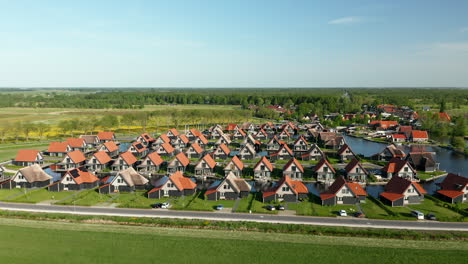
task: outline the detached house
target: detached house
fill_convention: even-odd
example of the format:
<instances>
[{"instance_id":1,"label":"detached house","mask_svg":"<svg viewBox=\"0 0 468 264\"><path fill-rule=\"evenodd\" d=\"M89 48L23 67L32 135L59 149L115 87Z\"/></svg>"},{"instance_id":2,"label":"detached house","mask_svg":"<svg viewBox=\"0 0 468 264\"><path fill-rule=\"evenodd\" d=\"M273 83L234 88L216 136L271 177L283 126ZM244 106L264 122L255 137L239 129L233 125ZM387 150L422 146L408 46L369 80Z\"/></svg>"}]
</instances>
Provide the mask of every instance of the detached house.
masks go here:
<instances>
[{"instance_id":1,"label":"detached house","mask_svg":"<svg viewBox=\"0 0 468 264\"><path fill-rule=\"evenodd\" d=\"M324 158L325 158L325 154L323 152L318 146L317 144L313 144L308 151L301 156L302 160L306 161L313 160L320 160Z\"/></svg>"},{"instance_id":2,"label":"detached house","mask_svg":"<svg viewBox=\"0 0 468 264\"><path fill-rule=\"evenodd\" d=\"M231 139L230 141L229 135L225 134L222 134L219 138L215 143L216 146L218 146L222 144L228 145L231 144Z\"/></svg>"},{"instance_id":3,"label":"detached house","mask_svg":"<svg viewBox=\"0 0 468 264\"><path fill-rule=\"evenodd\" d=\"M226 176L230 173L240 178L242 175L242 170L244 169L244 165L242 161L236 156L234 156L226 165L224 168L225 174Z\"/></svg>"},{"instance_id":4,"label":"detached house","mask_svg":"<svg viewBox=\"0 0 468 264\"><path fill-rule=\"evenodd\" d=\"M147 133L144 133L137 137L136 141L141 143L146 147L150 147L155 141L155 139Z\"/></svg>"},{"instance_id":5,"label":"detached house","mask_svg":"<svg viewBox=\"0 0 468 264\"><path fill-rule=\"evenodd\" d=\"M231 151L224 143L222 144L220 144L217 149L213 152L213 157L215 160L218 159L223 159L223 160L228 158Z\"/></svg>"},{"instance_id":6,"label":"detached house","mask_svg":"<svg viewBox=\"0 0 468 264\"><path fill-rule=\"evenodd\" d=\"M171 140L171 145L176 148L180 150L186 147L189 143L189 139L184 135L181 135Z\"/></svg>"},{"instance_id":7,"label":"detached house","mask_svg":"<svg viewBox=\"0 0 468 264\"><path fill-rule=\"evenodd\" d=\"M356 158L356 156L351 149L347 144L345 144L338 150L337 154L339 157L341 161L352 160L350 159Z\"/></svg>"},{"instance_id":8,"label":"detached house","mask_svg":"<svg viewBox=\"0 0 468 264\"><path fill-rule=\"evenodd\" d=\"M195 175L197 176L201 176L205 177L209 176L213 176L214 174L213 172L216 165L216 163L211 156L212 155L206 154L195 166Z\"/></svg>"},{"instance_id":9,"label":"detached house","mask_svg":"<svg viewBox=\"0 0 468 264\"><path fill-rule=\"evenodd\" d=\"M243 179L236 177L233 173L229 173L224 179L220 181L216 181L210 185L205 193L207 200L234 200L238 198L243 198L248 196L251 190L251 186Z\"/></svg>"},{"instance_id":10,"label":"detached house","mask_svg":"<svg viewBox=\"0 0 468 264\"><path fill-rule=\"evenodd\" d=\"M167 167L167 171L169 175L178 171L185 172L186 168L189 164L190 162L186 155L184 153L180 153L176 155L175 158L170 161Z\"/></svg>"},{"instance_id":11,"label":"detached house","mask_svg":"<svg viewBox=\"0 0 468 264\"><path fill-rule=\"evenodd\" d=\"M78 150L77 150L67 153L65 157L59 165L61 165L62 169L69 170L73 168L77 168L82 166L86 163L86 158L82 152Z\"/></svg>"},{"instance_id":12,"label":"detached house","mask_svg":"<svg viewBox=\"0 0 468 264\"><path fill-rule=\"evenodd\" d=\"M234 139L238 140L243 139L247 136L246 131L245 133L243 129L239 129L235 131L234 131L233 135L233 139Z\"/></svg>"},{"instance_id":13,"label":"detached house","mask_svg":"<svg viewBox=\"0 0 468 264\"><path fill-rule=\"evenodd\" d=\"M103 143L98 149L98 151L103 151L107 153L110 157L114 157L118 155L119 153L119 148L114 141L110 141Z\"/></svg>"},{"instance_id":14,"label":"detached house","mask_svg":"<svg viewBox=\"0 0 468 264\"><path fill-rule=\"evenodd\" d=\"M427 131L413 130L411 132L411 138L410 138L412 142L428 142L429 138Z\"/></svg>"},{"instance_id":15,"label":"detached house","mask_svg":"<svg viewBox=\"0 0 468 264\"><path fill-rule=\"evenodd\" d=\"M165 134L163 134L159 136L154 142L155 145L158 146L159 146L165 143L171 143L171 139Z\"/></svg>"},{"instance_id":16,"label":"detached house","mask_svg":"<svg viewBox=\"0 0 468 264\"><path fill-rule=\"evenodd\" d=\"M110 164L112 161L111 157L104 151L99 151L95 153L94 153L92 157L88 160L87 165L88 169L92 171L100 171L110 167Z\"/></svg>"},{"instance_id":17,"label":"detached house","mask_svg":"<svg viewBox=\"0 0 468 264\"><path fill-rule=\"evenodd\" d=\"M357 183L347 182L344 178L340 176L333 183L328 189L327 191L321 193L320 196L323 205L333 206L339 204L355 204L364 201L367 195L366 191Z\"/></svg>"},{"instance_id":18,"label":"detached house","mask_svg":"<svg viewBox=\"0 0 468 264\"><path fill-rule=\"evenodd\" d=\"M132 167L137 161L136 157L130 152L122 152L124 153L120 153L119 157L115 160L112 166L112 170L117 171L119 171L127 169Z\"/></svg>"},{"instance_id":19,"label":"detached house","mask_svg":"<svg viewBox=\"0 0 468 264\"><path fill-rule=\"evenodd\" d=\"M84 139L84 140L86 144L86 148L92 148L96 146L100 143L97 135L80 135L80 138Z\"/></svg>"},{"instance_id":20,"label":"detached house","mask_svg":"<svg viewBox=\"0 0 468 264\"><path fill-rule=\"evenodd\" d=\"M435 157L436 154L433 152L410 152L408 156L408 160L413 167L417 170L427 172L433 172L438 170L439 168L439 163L436 162Z\"/></svg>"},{"instance_id":21,"label":"detached house","mask_svg":"<svg viewBox=\"0 0 468 264\"><path fill-rule=\"evenodd\" d=\"M243 141L241 145L243 146L248 144L253 145L257 144L257 142L251 134L248 134L246 138Z\"/></svg>"},{"instance_id":22,"label":"detached house","mask_svg":"<svg viewBox=\"0 0 468 264\"><path fill-rule=\"evenodd\" d=\"M68 138L66 142L67 142L70 147L71 147L72 151L75 150L85 151L87 147L87 145L84 139L80 138Z\"/></svg>"},{"instance_id":23,"label":"detached house","mask_svg":"<svg viewBox=\"0 0 468 264\"><path fill-rule=\"evenodd\" d=\"M183 176L182 172L178 171L169 176L165 176L157 180L154 184L155 187L147 193L149 199L159 199L163 197L173 197L190 196L194 194L196 190L196 183L190 179Z\"/></svg>"},{"instance_id":24,"label":"detached house","mask_svg":"<svg viewBox=\"0 0 468 264\"><path fill-rule=\"evenodd\" d=\"M173 128L169 130L166 134L170 139L174 139L180 136L180 135L179 131L175 128Z\"/></svg>"},{"instance_id":25,"label":"detached house","mask_svg":"<svg viewBox=\"0 0 468 264\"><path fill-rule=\"evenodd\" d=\"M72 151L72 150L68 143L66 142L51 142L49 145L47 152L48 152L49 156L53 156L60 157L64 156L66 153Z\"/></svg>"},{"instance_id":26,"label":"detached house","mask_svg":"<svg viewBox=\"0 0 468 264\"><path fill-rule=\"evenodd\" d=\"M157 172L160 170L161 166L164 162L164 161L156 152L152 152L147 155L137 167L138 170L142 172Z\"/></svg>"},{"instance_id":27,"label":"detached house","mask_svg":"<svg viewBox=\"0 0 468 264\"><path fill-rule=\"evenodd\" d=\"M328 148L337 149L341 148L345 143L345 141L343 137L342 136L338 136L329 140L324 143L324 146Z\"/></svg>"},{"instance_id":28,"label":"detached house","mask_svg":"<svg viewBox=\"0 0 468 264\"><path fill-rule=\"evenodd\" d=\"M303 156L301 155L308 151L309 147L309 145L308 143L302 135L294 142L293 147L293 149L296 154L296 156Z\"/></svg>"},{"instance_id":29,"label":"detached house","mask_svg":"<svg viewBox=\"0 0 468 264\"><path fill-rule=\"evenodd\" d=\"M240 126L240 130L241 129L247 133L251 133L255 132L255 125L250 122L245 122Z\"/></svg>"},{"instance_id":30,"label":"detached house","mask_svg":"<svg viewBox=\"0 0 468 264\"><path fill-rule=\"evenodd\" d=\"M84 167L80 167L67 171L60 181L56 182L48 187L48 191L63 191L74 190L93 189L99 185L99 179L92 173L87 170Z\"/></svg>"},{"instance_id":31,"label":"detached house","mask_svg":"<svg viewBox=\"0 0 468 264\"><path fill-rule=\"evenodd\" d=\"M201 135L203 134L199 131L195 129L189 129L191 130L187 131L186 135L189 140L192 141L194 140Z\"/></svg>"},{"instance_id":32,"label":"detached house","mask_svg":"<svg viewBox=\"0 0 468 264\"><path fill-rule=\"evenodd\" d=\"M3 183L2 185L6 186L11 189L14 188L41 188L47 186L51 183L52 177L43 170L40 165L34 164L27 167L18 170L14 176L9 180Z\"/></svg>"},{"instance_id":33,"label":"detached house","mask_svg":"<svg viewBox=\"0 0 468 264\"><path fill-rule=\"evenodd\" d=\"M188 158L200 158L203 156L204 152L204 151L197 143L193 143L186 151L185 153Z\"/></svg>"},{"instance_id":34,"label":"detached house","mask_svg":"<svg viewBox=\"0 0 468 264\"><path fill-rule=\"evenodd\" d=\"M147 152L148 154L148 150L146 147L143 143L137 141L132 143L127 150L128 151L135 155L137 157L141 157L146 156Z\"/></svg>"},{"instance_id":35,"label":"detached house","mask_svg":"<svg viewBox=\"0 0 468 264\"><path fill-rule=\"evenodd\" d=\"M288 140L291 136L291 134L286 130L282 130L278 135L278 139L283 140Z\"/></svg>"},{"instance_id":36,"label":"detached house","mask_svg":"<svg viewBox=\"0 0 468 264\"><path fill-rule=\"evenodd\" d=\"M131 167L124 170L120 171L114 176L109 176L103 179L104 183L99 189L99 193L104 193L104 194L108 193L117 192L132 192L136 190L144 190L149 182L145 177L141 175L137 172Z\"/></svg>"},{"instance_id":37,"label":"detached house","mask_svg":"<svg viewBox=\"0 0 468 264\"><path fill-rule=\"evenodd\" d=\"M286 142L278 140L279 139L275 136L273 136L269 141L267 144L267 151L269 154L278 152L278 151L283 144Z\"/></svg>"},{"instance_id":38,"label":"detached house","mask_svg":"<svg viewBox=\"0 0 468 264\"><path fill-rule=\"evenodd\" d=\"M273 171L273 166L270 162L266 157L262 157L260 161L254 166L254 176L255 180L267 180L271 179L271 175Z\"/></svg>"},{"instance_id":39,"label":"detached house","mask_svg":"<svg viewBox=\"0 0 468 264\"><path fill-rule=\"evenodd\" d=\"M442 200L452 203L462 203L468 201L468 178L464 177L460 175L449 173L445 178L439 185L441 189L436 192Z\"/></svg>"},{"instance_id":40,"label":"detached house","mask_svg":"<svg viewBox=\"0 0 468 264\"><path fill-rule=\"evenodd\" d=\"M288 176L283 176L280 181L276 183L268 190L264 192L262 196L263 198L263 202L278 201L292 202L296 202L300 200L305 199L308 197L309 192L306 186L300 181L294 181Z\"/></svg>"},{"instance_id":41,"label":"detached house","mask_svg":"<svg viewBox=\"0 0 468 264\"><path fill-rule=\"evenodd\" d=\"M31 150L23 149L18 151L16 158L12 161L13 165L20 166L29 166L35 164L42 164L44 159L43 158L42 154L37 150Z\"/></svg>"},{"instance_id":42,"label":"detached house","mask_svg":"<svg viewBox=\"0 0 468 264\"><path fill-rule=\"evenodd\" d=\"M256 154L256 152L253 146L249 144L246 144L245 146L240 149L239 154L238 154L241 160L252 160L255 158Z\"/></svg>"},{"instance_id":43,"label":"detached house","mask_svg":"<svg viewBox=\"0 0 468 264\"><path fill-rule=\"evenodd\" d=\"M313 169L317 177L317 181L331 181L336 173L336 172L333 167L328 161L326 158L322 158L315 166L314 169Z\"/></svg>"},{"instance_id":44,"label":"detached house","mask_svg":"<svg viewBox=\"0 0 468 264\"><path fill-rule=\"evenodd\" d=\"M297 159L293 158L288 162L288 164L287 162L283 168L283 176L289 176L291 179L296 180L302 180L304 172L304 170L303 166L299 163Z\"/></svg>"},{"instance_id":45,"label":"detached house","mask_svg":"<svg viewBox=\"0 0 468 264\"><path fill-rule=\"evenodd\" d=\"M426 192L417 182L413 182L407 179L396 176L393 176L390 180L385 187L385 192L380 193L380 197L383 202L388 204L392 206L402 206L408 204L418 204L424 199L424 195Z\"/></svg>"},{"instance_id":46,"label":"detached house","mask_svg":"<svg viewBox=\"0 0 468 264\"><path fill-rule=\"evenodd\" d=\"M394 144L390 144L378 154L377 153L375 157L379 160L384 160L388 161L394 158L398 158L402 159L406 157L406 153L404 151L402 147L397 146Z\"/></svg>"},{"instance_id":47,"label":"detached house","mask_svg":"<svg viewBox=\"0 0 468 264\"><path fill-rule=\"evenodd\" d=\"M110 141L115 141L116 139L114 132L99 132L97 136L99 140L100 143L104 143Z\"/></svg>"},{"instance_id":48,"label":"detached house","mask_svg":"<svg viewBox=\"0 0 468 264\"><path fill-rule=\"evenodd\" d=\"M402 178L406 178L410 180L413 180L416 173L416 172L412 166L411 166L407 160L402 160L397 158L393 158L386 164L384 168L382 168L382 171L387 178L391 178L394 176L398 176Z\"/></svg>"},{"instance_id":49,"label":"detached house","mask_svg":"<svg viewBox=\"0 0 468 264\"><path fill-rule=\"evenodd\" d=\"M259 140L264 140L268 138L268 135L266 131L262 129L260 129L255 135L254 137Z\"/></svg>"},{"instance_id":50,"label":"detached house","mask_svg":"<svg viewBox=\"0 0 468 264\"><path fill-rule=\"evenodd\" d=\"M170 143L164 143L162 144L156 148L156 151L159 155L164 156L173 156L174 154L174 149Z\"/></svg>"},{"instance_id":51,"label":"detached house","mask_svg":"<svg viewBox=\"0 0 468 264\"><path fill-rule=\"evenodd\" d=\"M288 160L294 157L294 155L293 151L289 148L287 144L282 144L282 145L278 151L278 152L271 154L270 157L272 161L281 160Z\"/></svg>"},{"instance_id":52,"label":"detached house","mask_svg":"<svg viewBox=\"0 0 468 264\"><path fill-rule=\"evenodd\" d=\"M240 128L239 127L237 124L231 123L232 124L228 124L226 128L226 131L231 132L236 131Z\"/></svg>"},{"instance_id":53,"label":"detached house","mask_svg":"<svg viewBox=\"0 0 468 264\"><path fill-rule=\"evenodd\" d=\"M407 138L408 137L404 134L392 134L391 137L392 142L406 142Z\"/></svg>"},{"instance_id":54,"label":"detached house","mask_svg":"<svg viewBox=\"0 0 468 264\"><path fill-rule=\"evenodd\" d=\"M209 136L210 139L219 139L223 134L224 136L224 134L220 128L216 128L212 130Z\"/></svg>"},{"instance_id":55,"label":"detached house","mask_svg":"<svg viewBox=\"0 0 468 264\"><path fill-rule=\"evenodd\" d=\"M274 127L272 123L270 122L269 122L262 124L260 127L260 129L265 131L266 132L270 133L274 133L275 128Z\"/></svg>"},{"instance_id":56,"label":"detached house","mask_svg":"<svg viewBox=\"0 0 468 264\"><path fill-rule=\"evenodd\" d=\"M365 183L368 175L369 175L368 171L364 168L357 158L354 158L346 165L345 170L346 176L349 181Z\"/></svg>"},{"instance_id":57,"label":"detached house","mask_svg":"<svg viewBox=\"0 0 468 264\"><path fill-rule=\"evenodd\" d=\"M208 140L206 138L203 134L201 134L195 138L192 142L192 143L196 143L202 147L202 148L206 146L208 144Z\"/></svg>"}]
</instances>

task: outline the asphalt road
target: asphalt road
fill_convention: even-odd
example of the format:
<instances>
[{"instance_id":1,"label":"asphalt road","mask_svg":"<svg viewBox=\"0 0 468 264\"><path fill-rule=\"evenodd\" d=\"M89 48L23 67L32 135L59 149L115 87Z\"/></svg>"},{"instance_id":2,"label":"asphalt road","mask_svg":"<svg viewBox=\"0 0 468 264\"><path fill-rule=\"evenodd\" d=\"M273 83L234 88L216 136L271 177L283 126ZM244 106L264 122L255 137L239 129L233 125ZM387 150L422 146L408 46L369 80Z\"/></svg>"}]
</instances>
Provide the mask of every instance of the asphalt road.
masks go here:
<instances>
[{"instance_id":1,"label":"asphalt road","mask_svg":"<svg viewBox=\"0 0 468 264\"><path fill-rule=\"evenodd\" d=\"M439 222L435 221L402 221L361 219L350 217L338 217L334 218L330 217L292 216L257 214L237 213L204 212L182 211L178 211L163 209L136 209L114 208L87 207L77 206L42 205L32 204L9 203L0 202L0 210L25 211L55 213L63 213L87 215L100 215L117 216L140 217L174 218L185 219L199 219L225 221L246 221L276 223L293 224L302 224L328 226L362 227L371 228L404 229L417 230L440 230L463 231L468 231L468 223Z\"/></svg>"}]
</instances>

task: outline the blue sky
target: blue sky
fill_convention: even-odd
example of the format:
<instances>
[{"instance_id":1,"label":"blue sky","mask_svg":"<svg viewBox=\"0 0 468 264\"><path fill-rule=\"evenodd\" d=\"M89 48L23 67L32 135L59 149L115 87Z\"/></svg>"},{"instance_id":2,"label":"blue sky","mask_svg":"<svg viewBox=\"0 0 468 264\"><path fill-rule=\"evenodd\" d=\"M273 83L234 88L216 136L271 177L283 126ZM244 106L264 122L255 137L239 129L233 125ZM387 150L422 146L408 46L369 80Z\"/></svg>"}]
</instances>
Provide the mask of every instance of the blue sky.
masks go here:
<instances>
[{"instance_id":1,"label":"blue sky","mask_svg":"<svg viewBox=\"0 0 468 264\"><path fill-rule=\"evenodd\" d=\"M0 0L0 87L330 87L447 86L468 87L468 1L395 0L391 1L378 0L374 1L253 0L143 1L94 1Z\"/></svg>"}]
</instances>

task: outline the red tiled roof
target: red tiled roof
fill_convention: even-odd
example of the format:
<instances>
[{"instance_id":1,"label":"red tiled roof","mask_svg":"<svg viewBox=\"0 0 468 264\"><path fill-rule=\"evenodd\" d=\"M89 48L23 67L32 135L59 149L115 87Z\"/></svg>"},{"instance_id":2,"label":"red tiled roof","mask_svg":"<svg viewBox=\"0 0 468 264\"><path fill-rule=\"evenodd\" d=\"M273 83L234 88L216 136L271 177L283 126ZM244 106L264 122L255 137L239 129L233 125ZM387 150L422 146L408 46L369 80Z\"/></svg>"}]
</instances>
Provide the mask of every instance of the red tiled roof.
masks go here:
<instances>
[{"instance_id":1,"label":"red tiled roof","mask_svg":"<svg viewBox=\"0 0 468 264\"><path fill-rule=\"evenodd\" d=\"M170 138L165 134L163 134L158 137L165 143L169 143L171 141Z\"/></svg>"},{"instance_id":2,"label":"red tiled roof","mask_svg":"<svg viewBox=\"0 0 468 264\"><path fill-rule=\"evenodd\" d=\"M381 196L388 200L393 202L394 201L395 201L404 197L404 195L403 194L391 193L387 192L383 192L379 194L381 195L379 196Z\"/></svg>"},{"instance_id":3,"label":"red tiled roof","mask_svg":"<svg viewBox=\"0 0 468 264\"><path fill-rule=\"evenodd\" d=\"M439 119L446 121L451 121L451 118L447 113L443 112L439 112L438 115Z\"/></svg>"},{"instance_id":4,"label":"red tiled roof","mask_svg":"<svg viewBox=\"0 0 468 264\"><path fill-rule=\"evenodd\" d=\"M144 140L148 142L152 142L156 140L152 137L152 136L147 133L144 133L140 135Z\"/></svg>"},{"instance_id":5,"label":"red tiled roof","mask_svg":"<svg viewBox=\"0 0 468 264\"><path fill-rule=\"evenodd\" d=\"M274 187L267 191L263 192L263 197L267 197L276 194L283 184L286 183L296 195L300 193L309 193L309 192L306 186L300 181L292 181L290 177L288 176L283 176L278 183Z\"/></svg>"},{"instance_id":6,"label":"red tiled roof","mask_svg":"<svg viewBox=\"0 0 468 264\"><path fill-rule=\"evenodd\" d=\"M410 182L412 181L397 176L393 176L391 180L389 181L385 187L385 192L389 193L400 194L404 194L406 190L411 186L409 185L413 185L418 192L422 194L426 194L427 192L416 182Z\"/></svg>"},{"instance_id":7,"label":"red tiled roof","mask_svg":"<svg viewBox=\"0 0 468 264\"><path fill-rule=\"evenodd\" d=\"M360 196L367 196L367 192L357 183L354 183L348 182L346 184L348 187L355 195Z\"/></svg>"},{"instance_id":8,"label":"red tiled roof","mask_svg":"<svg viewBox=\"0 0 468 264\"><path fill-rule=\"evenodd\" d=\"M199 154L203 152L203 150L198 143L194 143L190 146L198 153L199 153Z\"/></svg>"},{"instance_id":9,"label":"red tiled roof","mask_svg":"<svg viewBox=\"0 0 468 264\"><path fill-rule=\"evenodd\" d=\"M175 128L173 128L169 130L174 136L179 136L179 133L177 129Z\"/></svg>"},{"instance_id":10,"label":"red tiled roof","mask_svg":"<svg viewBox=\"0 0 468 264\"><path fill-rule=\"evenodd\" d=\"M228 124L226 130L228 131L232 131L236 129L237 125L238 124L234 124L230 123L232 124Z\"/></svg>"},{"instance_id":11,"label":"red tiled roof","mask_svg":"<svg viewBox=\"0 0 468 264\"><path fill-rule=\"evenodd\" d=\"M407 138L406 135L402 134L392 134L392 137L396 139L406 139Z\"/></svg>"},{"instance_id":12,"label":"red tiled roof","mask_svg":"<svg viewBox=\"0 0 468 264\"><path fill-rule=\"evenodd\" d=\"M177 153L176 157L178 160L184 167L188 165L190 162L186 155L182 152L178 154Z\"/></svg>"},{"instance_id":13,"label":"red tiled roof","mask_svg":"<svg viewBox=\"0 0 468 264\"><path fill-rule=\"evenodd\" d=\"M108 151L109 152L113 152L118 150L119 149L115 142L113 141L109 141L102 144L105 146Z\"/></svg>"},{"instance_id":14,"label":"red tiled roof","mask_svg":"<svg viewBox=\"0 0 468 264\"><path fill-rule=\"evenodd\" d=\"M228 154L232 151L223 143L219 145L219 147L225 154L230 155Z\"/></svg>"},{"instance_id":15,"label":"red tiled roof","mask_svg":"<svg viewBox=\"0 0 468 264\"><path fill-rule=\"evenodd\" d=\"M273 166L268 159L264 156L265 157L262 157L260 161L256 164L254 168L258 168L256 167L263 163L269 170L270 171L272 172L273 170Z\"/></svg>"},{"instance_id":16,"label":"red tiled roof","mask_svg":"<svg viewBox=\"0 0 468 264\"><path fill-rule=\"evenodd\" d=\"M412 182L413 186L417 189L419 193L423 194L427 194L427 192L420 184L416 182Z\"/></svg>"},{"instance_id":17,"label":"red tiled roof","mask_svg":"<svg viewBox=\"0 0 468 264\"><path fill-rule=\"evenodd\" d=\"M412 131L412 126L400 126L399 128L399 132L408 132Z\"/></svg>"},{"instance_id":18,"label":"red tiled roof","mask_svg":"<svg viewBox=\"0 0 468 264\"><path fill-rule=\"evenodd\" d=\"M132 145L138 153L144 152L144 151L148 149L141 143L139 142L133 142ZM140 147L140 148L138 147L139 145Z\"/></svg>"},{"instance_id":19,"label":"red tiled roof","mask_svg":"<svg viewBox=\"0 0 468 264\"><path fill-rule=\"evenodd\" d=\"M128 164L126 165L130 165L134 164L137 160L136 158L131 152L127 151L128 152L124 152L120 154L120 157Z\"/></svg>"},{"instance_id":20,"label":"red tiled roof","mask_svg":"<svg viewBox=\"0 0 468 264\"><path fill-rule=\"evenodd\" d=\"M452 198L452 199L464 194L464 192L451 190L438 190L437 193L441 194L450 198Z\"/></svg>"},{"instance_id":21,"label":"red tiled roof","mask_svg":"<svg viewBox=\"0 0 468 264\"><path fill-rule=\"evenodd\" d=\"M191 129L189 130L193 136L197 137L203 134L199 131L195 129Z\"/></svg>"},{"instance_id":22,"label":"red tiled roof","mask_svg":"<svg viewBox=\"0 0 468 264\"><path fill-rule=\"evenodd\" d=\"M81 148L85 146L86 144L85 140L82 138L69 138L68 137L67 142L70 146L70 147L75 148Z\"/></svg>"},{"instance_id":23,"label":"red tiled roof","mask_svg":"<svg viewBox=\"0 0 468 264\"><path fill-rule=\"evenodd\" d=\"M164 143L161 145L167 153L171 153L175 150L174 149L171 144L166 142L167 143Z\"/></svg>"},{"instance_id":24,"label":"red tiled roof","mask_svg":"<svg viewBox=\"0 0 468 264\"><path fill-rule=\"evenodd\" d=\"M189 142L189 140L186 135L180 135L179 138L184 144L188 144Z\"/></svg>"},{"instance_id":25,"label":"red tiled roof","mask_svg":"<svg viewBox=\"0 0 468 264\"><path fill-rule=\"evenodd\" d=\"M111 159L109 155L108 156L107 152L103 151L99 151L93 154L93 155L101 164L105 164L111 161Z\"/></svg>"},{"instance_id":26,"label":"red tiled roof","mask_svg":"<svg viewBox=\"0 0 468 264\"><path fill-rule=\"evenodd\" d=\"M297 159L294 158L290 160L289 159L288 164L287 162L283 168L283 171L287 169L287 168L293 164L295 164L298 169L303 173L304 173L304 169L302 165L299 163Z\"/></svg>"},{"instance_id":27,"label":"red tiled roof","mask_svg":"<svg viewBox=\"0 0 468 264\"><path fill-rule=\"evenodd\" d=\"M370 124L373 125L378 125L378 126L386 129L387 128L393 127L398 125L398 122L396 121L381 121L375 120L377 121L371 121Z\"/></svg>"},{"instance_id":28,"label":"red tiled roof","mask_svg":"<svg viewBox=\"0 0 468 264\"><path fill-rule=\"evenodd\" d=\"M184 190L188 190L195 189L196 187L196 183L191 180L190 179L183 176L182 172L178 171L174 173L169 177L169 178L180 191Z\"/></svg>"},{"instance_id":29,"label":"red tiled roof","mask_svg":"<svg viewBox=\"0 0 468 264\"><path fill-rule=\"evenodd\" d=\"M82 162L86 160L86 158L83 153L79 150L77 150L67 153L67 155L73 162L74 163L78 163Z\"/></svg>"},{"instance_id":30,"label":"red tiled roof","mask_svg":"<svg viewBox=\"0 0 468 264\"><path fill-rule=\"evenodd\" d=\"M162 164L164 161L157 152L152 152L147 155L147 159L148 157L154 164L158 166Z\"/></svg>"},{"instance_id":31,"label":"red tiled roof","mask_svg":"<svg viewBox=\"0 0 468 264\"><path fill-rule=\"evenodd\" d=\"M302 140L303 142L304 140L305 144L309 144L308 143L305 138L301 135L294 143L294 145L298 143L298 142Z\"/></svg>"},{"instance_id":32,"label":"red tiled roof","mask_svg":"<svg viewBox=\"0 0 468 264\"><path fill-rule=\"evenodd\" d=\"M207 154L201 159L205 161L210 168L214 168L216 166L216 162L214 160L211 156L212 155Z\"/></svg>"},{"instance_id":33,"label":"red tiled roof","mask_svg":"<svg viewBox=\"0 0 468 264\"><path fill-rule=\"evenodd\" d=\"M99 180L94 174L86 170L83 170L80 166L80 168L70 170L65 174L67 174L73 178L76 183L76 184L89 183L93 183ZM74 177L72 171L76 171L77 172L79 176L78 177Z\"/></svg>"},{"instance_id":34,"label":"red tiled roof","mask_svg":"<svg viewBox=\"0 0 468 264\"><path fill-rule=\"evenodd\" d=\"M244 129L238 129L237 132L238 132L243 136L247 135L246 134L243 130Z\"/></svg>"},{"instance_id":35,"label":"red tiled roof","mask_svg":"<svg viewBox=\"0 0 468 264\"><path fill-rule=\"evenodd\" d=\"M48 151L48 152L55 153L60 152L58 153L63 153L67 152L68 143L66 142L52 142L49 144Z\"/></svg>"},{"instance_id":36,"label":"red tiled roof","mask_svg":"<svg viewBox=\"0 0 468 264\"><path fill-rule=\"evenodd\" d=\"M333 167L328 161L326 158L322 158L316 165L315 164L314 171L316 171L322 167L322 166L326 165L330 168L333 173L337 173L336 172Z\"/></svg>"},{"instance_id":37,"label":"red tiled roof","mask_svg":"<svg viewBox=\"0 0 468 264\"><path fill-rule=\"evenodd\" d=\"M99 135L97 135L100 140L113 140L114 138L114 132L104 132L102 131L97 134Z\"/></svg>"},{"instance_id":38,"label":"red tiled roof","mask_svg":"<svg viewBox=\"0 0 468 264\"><path fill-rule=\"evenodd\" d=\"M412 138L421 138L428 139L428 135L427 131L413 130L412 133Z\"/></svg>"},{"instance_id":39,"label":"red tiled roof","mask_svg":"<svg viewBox=\"0 0 468 264\"><path fill-rule=\"evenodd\" d=\"M203 144L207 144L208 142L208 141L204 135L200 133L198 136L198 137L201 141Z\"/></svg>"},{"instance_id":40,"label":"red tiled roof","mask_svg":"<svg viewBox=\"0 0 468 264\"><path fill-rule=\"evenodd\" d=\"M397 158L392 158L381 170L387 173L395 173L400 172L401 169L406 165L408 165L408 167L414 170L411 166L407 161L408 160L404 160Z\"/></svg>"},{"instance_id":41,"label":"red tiled roof","mask_svg":"<svg viewBox=\"0 0 468 264\"><path fill-rule=\"evenodd\" d=\"M239 170L243 170L244 166L243 162L236 156L234 156L231 161L236 165Z\"/></svg>"},{"instance_id":42,"label":"red tiled roof","mask_svg":"<svg viewBox=\"0 0 468 264\"><path fill-rule=\"evenodd\" d=\"M21 149L23 150L19 150L17 155L15 159L15 161L22 162L32 162L36 161L36 159L39 153L39 150L33 150Z\"/></svg>"}]
</instances>

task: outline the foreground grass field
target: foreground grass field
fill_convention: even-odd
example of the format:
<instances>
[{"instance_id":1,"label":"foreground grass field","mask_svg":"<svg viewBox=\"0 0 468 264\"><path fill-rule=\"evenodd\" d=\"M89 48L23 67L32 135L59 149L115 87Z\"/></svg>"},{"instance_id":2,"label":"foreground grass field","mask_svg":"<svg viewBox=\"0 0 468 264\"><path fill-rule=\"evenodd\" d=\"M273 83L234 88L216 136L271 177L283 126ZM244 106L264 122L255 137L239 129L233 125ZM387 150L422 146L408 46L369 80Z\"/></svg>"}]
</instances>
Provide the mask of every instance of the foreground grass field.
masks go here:
<instances>
[{"instance_id":1,"label":"foreground grass field","mask_svg":"<svg viewBox=\"0 0 468 264\"><path fill-rule=\"evenodd\" d=\"M465 263L468 253L468 243L461 241L421 241L367 238L335 237L291 234L230 231L167 228L159 227L72 223L0 218L0 235L4 242L0 248L0 257L3 263L168 263L215 263L219 262L228 263L374 263ZM16 249L28 249L26 251Z\"/></svg>"}]
</instances>

